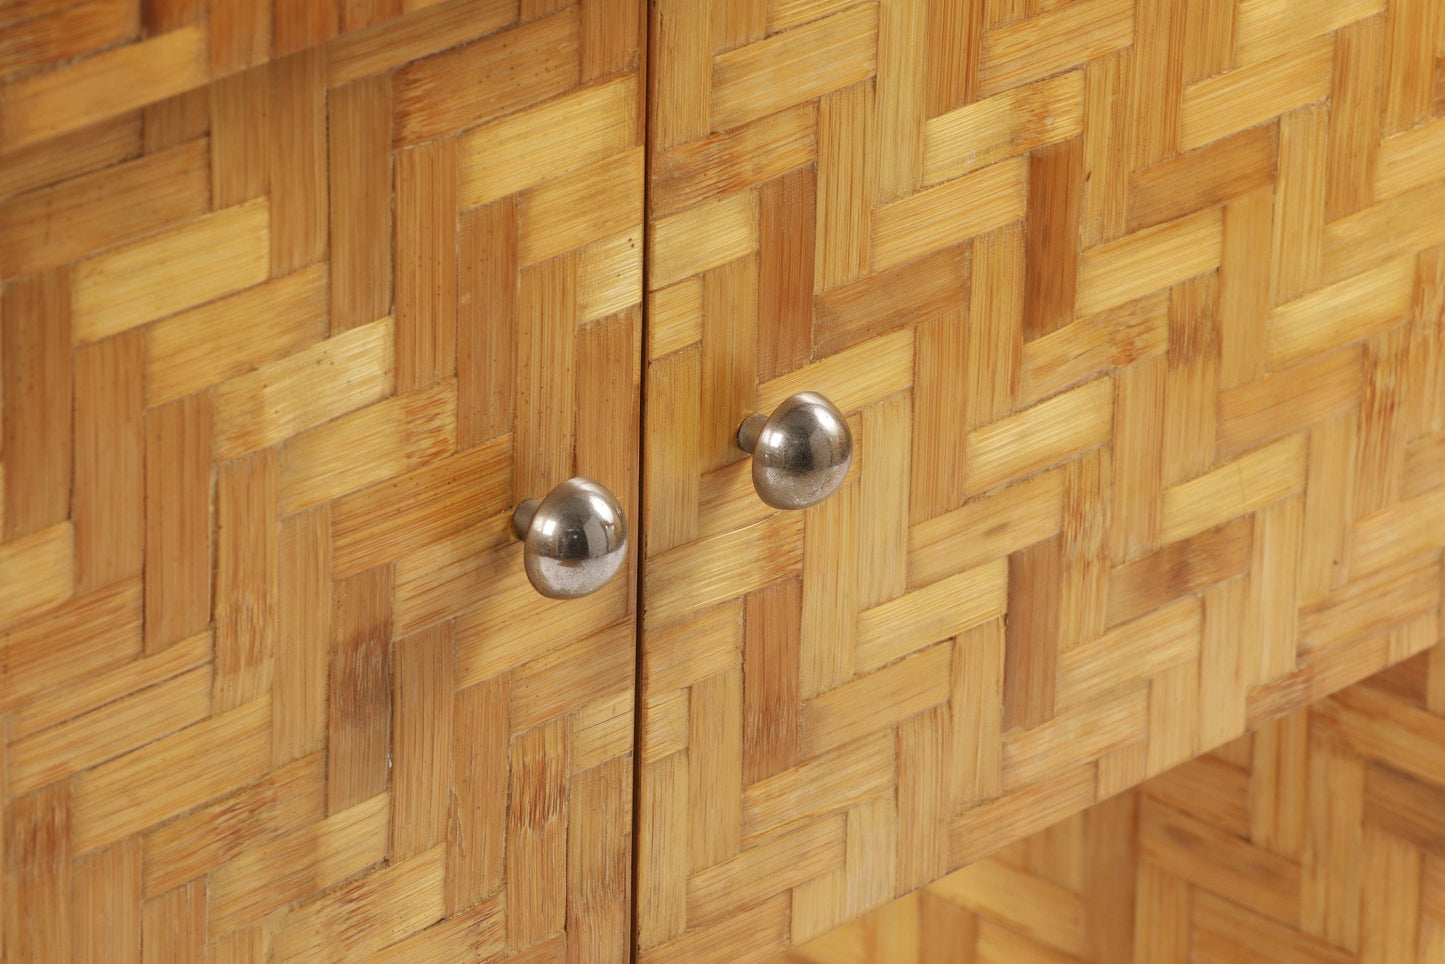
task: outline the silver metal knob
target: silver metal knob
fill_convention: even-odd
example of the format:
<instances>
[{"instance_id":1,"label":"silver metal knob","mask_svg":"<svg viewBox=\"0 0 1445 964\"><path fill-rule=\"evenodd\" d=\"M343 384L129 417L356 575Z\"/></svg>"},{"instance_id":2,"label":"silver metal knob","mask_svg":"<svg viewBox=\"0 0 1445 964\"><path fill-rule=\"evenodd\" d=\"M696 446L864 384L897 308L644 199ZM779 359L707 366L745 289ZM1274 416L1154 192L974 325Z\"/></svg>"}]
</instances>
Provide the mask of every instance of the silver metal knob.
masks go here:
<instances>
[{"instance_id":1,"label":"silver metal knob","mask_svg":"<svg viewBox=\"0 0 1445 964\"><path fill-rule=\"evenodd\" d=\"M578 476L560 484L542 500L529 499L521 503L513 513L513 532L523 541L525 566L530 582L539 593L550 598L564 599L582 597L598 590L616 574L626 559L628 535L621 505L607 488L592 480Z\"/></svg>"},{"instance_id":2,"label":"silver metal knob","mask_svg":"<svg viewBox=\"0 0 1445 964\"><path fill-rule=\"evenodd\" d=\"M770 416L754 413L745 418L737 432L737 446L753 456L752 473L754 486L760 498L769 506L782 509L802 509L820 502L837 489L847 474L852 458L852 437L844 417L828 399L814 392L802 392L785 399Z\"/></svg>"}]
</instances>

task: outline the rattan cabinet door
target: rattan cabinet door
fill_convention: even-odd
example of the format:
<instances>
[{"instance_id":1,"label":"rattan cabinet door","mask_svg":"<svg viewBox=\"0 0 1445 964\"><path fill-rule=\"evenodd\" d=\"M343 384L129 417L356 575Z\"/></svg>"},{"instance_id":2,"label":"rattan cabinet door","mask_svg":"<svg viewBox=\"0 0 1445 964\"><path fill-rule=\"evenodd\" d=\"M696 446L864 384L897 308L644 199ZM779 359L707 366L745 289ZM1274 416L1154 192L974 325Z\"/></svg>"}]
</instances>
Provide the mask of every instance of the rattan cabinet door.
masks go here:
<instances>
[{"instance_id":1,"label":"rattan cabinet door","mask_svg":"<svg viewBox=\"0 0 1445 964\"><path fill-rule=\"evenodd\" d=\"M0 547L0 757L4 810L0 935L4 961L626 961L629 952L635 564L590 598L551 603L530 588L510 525L513 504L581 473L610 487L635 523L643 175L640 6L627 0L542 4L455 0L404 15L347 4L120 2L0 14L0 255L3 398L3 543ZM76 23L104 14L124 22L90 54Z\"/></svg>"},{"instance_id":2,"label":"rattan cabinet door","mask_svg":"<svg viewBox=\"0 0 1445 964\"><path fill-rule=\"evenodd\" d=\"M1438 79L1443 8L1429 0L1396 0L1331 11L1280 0L886 0L880 3L657 0L652 15L648 292L637 944L641 961L758 961L1438 640L1445 511L1445 367L1441 363L1445 193ZM832 398L852 425L856 460L840 492L804 511L772 511L753 492L747 460L731 443L739 420L804 389Z\"/></svg>"}]
</instances>

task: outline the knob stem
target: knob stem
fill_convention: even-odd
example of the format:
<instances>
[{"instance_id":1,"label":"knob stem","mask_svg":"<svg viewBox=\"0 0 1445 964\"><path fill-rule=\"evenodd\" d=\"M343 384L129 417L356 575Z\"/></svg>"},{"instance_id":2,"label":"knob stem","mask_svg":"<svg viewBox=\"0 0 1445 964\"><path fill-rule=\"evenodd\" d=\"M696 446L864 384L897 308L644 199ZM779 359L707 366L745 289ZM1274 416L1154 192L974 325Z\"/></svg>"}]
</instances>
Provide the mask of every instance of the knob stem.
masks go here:
<instances>
[{"instance_id":1,"label":"knob stem","mask_svg":"<svg viewBox=\"0 0 1445 964\"><path fill-rule=\"evenodd\" d=\"M512 519L513 531L518 539L525 540L540 505L539 499L528 499L520 503L514 511Z\"/></svg>"},{"instance_id":2,"label":"knob stem","mask_svg":"<svg viewBox=\"0 0 1445 964\"><path fill-rule=\"evenodd\" d=\"M768 421L768 417L760 413L753 413L746 417L739 426L736 437L736 443L739 449L751 455L755 452L761 434Z\"/></svg>"}]
</instances>

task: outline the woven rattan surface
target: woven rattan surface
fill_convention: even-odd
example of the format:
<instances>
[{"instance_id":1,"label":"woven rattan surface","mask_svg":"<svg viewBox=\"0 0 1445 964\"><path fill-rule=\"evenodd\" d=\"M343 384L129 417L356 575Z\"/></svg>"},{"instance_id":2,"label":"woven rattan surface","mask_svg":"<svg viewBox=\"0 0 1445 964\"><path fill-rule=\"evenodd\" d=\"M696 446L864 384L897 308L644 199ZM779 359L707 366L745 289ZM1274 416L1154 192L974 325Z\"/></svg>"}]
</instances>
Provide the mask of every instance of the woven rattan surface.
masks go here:
<instances>
[{"instance_id":1,"label":"woven rattan surface","mask_svg":"<svg viewBox=\"0 0 1445 964\"><path fill-rule=\"evenodd\" d=\"M880 3L657 0L653 12L647 355L638 943L641 961L758 961L1432 644L1439 638L1440 548L1445 542L1445 345L1445 120L1441 120L1445 8L1432 0L886 0ZM837 496L803 513L772 513L751 492L747 464L728 442L737 420L802 389L823 392L848 415L858 448L854 471Z\"/></svg>"},{"instance_id":2,"label":"woven rattan surface","mask_svg":"<svg viewBox=\"0 0 1445 964\"><path fill-rule=\"evenodd\" d=\"M797 949L778 964L1055 964L1134 961L1155 964L1337 964L1435 962L1445 950L1445 870L1441 847L1445 826L1444 650L1437 648L1168 772Z\"/></svg>"},{"instance_id":3,"label":"woven rattan surface","mask_svg":"<svg viewBox=\"0 0 1445 964\"><path fill-rule=\"evenodd\" d=\"M1434 0L701 0L453 1L406 13L383 4L24 2L0 15L0 765L4 778L2 942L8 959L624 959L697 961L761 961L1438 641L1445 516L1445 12ZM545 605L525 582L507 513L575 472L600 479L623 498L646 558L595 598ZM846 412L857 442L854 473L834 498L802 513L772 513L756 497L732 435L739 419L802 389L824 392ZM634 746L635 595L642 611L639 743Z\"/></svg>"},{"instance_id":4,"label":"woven rattan surface","mask_svg":"<svg viewBox=\"0 0 1445 964\"><path fill-rule=\"evenodd\" d=\"M0 143L0 376L3 380L3 543L0 547L0 785L5 796L0 927L4 961L622 961L628 958L635 634L632 575L579 603L547 602L526 583L510 509L578 473L610 486L635 520L643 184L640 7L606 0L547 8L462 0L287 53L278 18L273 58L190 83L185 52L214 45L227 13L269 16L269 3L187 4L187 24L5 85ZM138 4L105 1L42 15L34 29L103 10L133 13ZM125 59L182 90L110 69ZM5 20L50 4L9 4ZM0 26L5 52L21 27Z\"/></svg>"}]
</instances>

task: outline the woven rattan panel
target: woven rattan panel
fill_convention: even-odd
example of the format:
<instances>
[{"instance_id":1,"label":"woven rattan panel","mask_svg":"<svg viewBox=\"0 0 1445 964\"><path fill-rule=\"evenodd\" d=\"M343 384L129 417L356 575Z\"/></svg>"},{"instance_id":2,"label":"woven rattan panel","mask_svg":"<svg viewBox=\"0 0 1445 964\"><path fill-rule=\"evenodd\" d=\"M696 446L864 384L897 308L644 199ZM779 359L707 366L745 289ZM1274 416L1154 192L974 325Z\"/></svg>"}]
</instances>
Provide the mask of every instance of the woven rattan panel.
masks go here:
<instances>
[{"instance_id":1,"label":"woven rattan panel","mask_svg":"<svg viewBox=\"0 0 1445 964\"><path fill-rule=\"evenodd\" d=\"M406 54L406 36L418 56L440 40L444 46L510 26L518 20L518 0L150 0L12 0L0 12L0 142L8 149L45 140L80 130L242 71L346 35L351 52ZM525 4L528 20L542 15L541 5ZM397 24L404 11L427 10ZM614 4L612 12L627 15Z\"/></svg>"},{"instance_id":2,"label":"woven rattan panel","mask_svg":"<svg viewBox=\"0 0 1445 964\"><path fill-rule=\"evenodd\" d=\"M1436 642L1445 524L1445 119L1441 119L1445 7L1433 0L993 0L781 1L657 0L652 17L644 605L637 935L641 961L759 961ZM848 415L858 449L851 478L833 498L805 512L773 513L752 493L747 462L729 445L739 419L806 388L830 396Z\"/></svg>"},{"instance_id":3,"label":"woven rattan panel","mask_svg":"<svg viewBox=\"0 0 1445 964\"><path fill-rule=\"evenodd\" d=\"M1445 679L1445 651L1436 649L1263 728L1112 799L797 949L778 964L1097 964L1294 964L1437 961L1445 951Z\"/></svg>"},{"instance_id":4,"label":"woven rattan panel","mask_svg":"<svg viewBox=\"0 0 1445 964\"><path fill-rule=\"evenodd\" d=\"M624 961L628 955L635 643L632 580L626 573L585 602L548 603L526 583L510 507L578 473L601 480L636 514L643 168L640 5L599 0L538 10L475 0L405 17L381 32L357 32L143 107L131 106L71 136L0 148L0 374L3 378L3 543L0 547L0 768L5 793L0 926L4 961ZM72 107L95 103L103 90L68 92ZM74 77L86 59L53 74Z\"/></svg>"}]
</instances>

